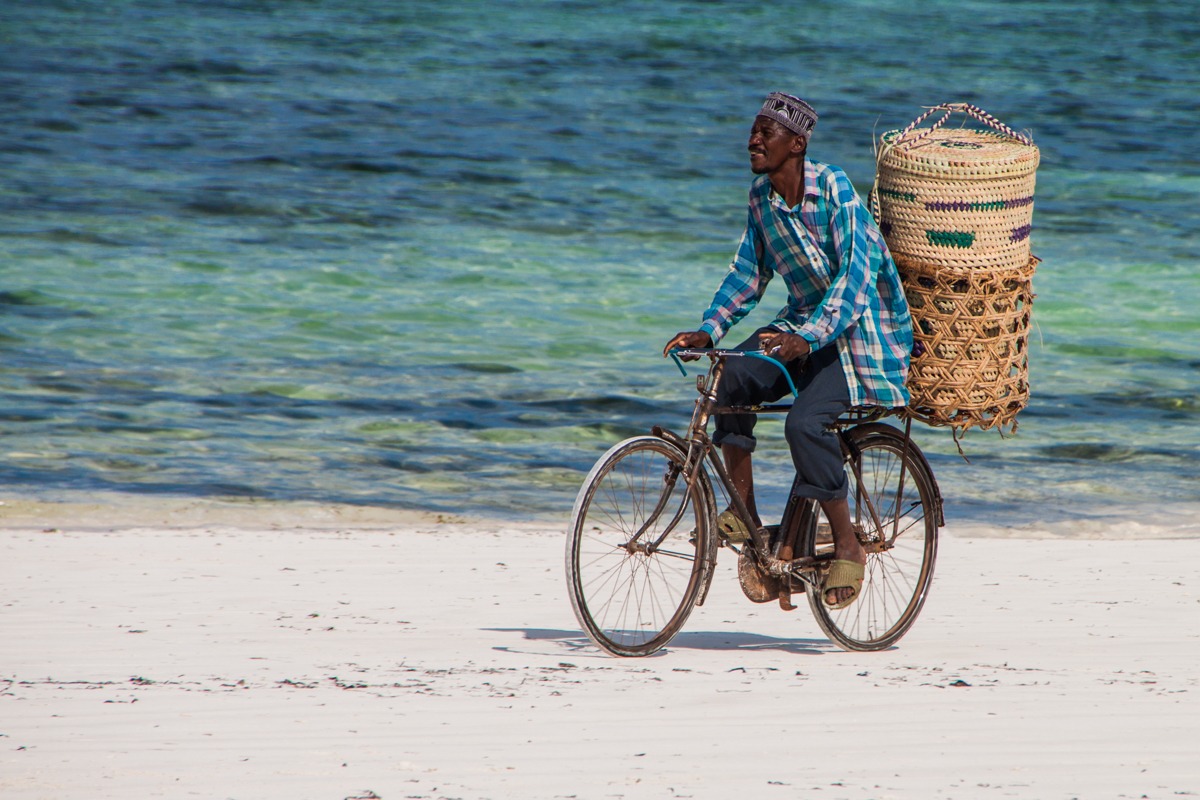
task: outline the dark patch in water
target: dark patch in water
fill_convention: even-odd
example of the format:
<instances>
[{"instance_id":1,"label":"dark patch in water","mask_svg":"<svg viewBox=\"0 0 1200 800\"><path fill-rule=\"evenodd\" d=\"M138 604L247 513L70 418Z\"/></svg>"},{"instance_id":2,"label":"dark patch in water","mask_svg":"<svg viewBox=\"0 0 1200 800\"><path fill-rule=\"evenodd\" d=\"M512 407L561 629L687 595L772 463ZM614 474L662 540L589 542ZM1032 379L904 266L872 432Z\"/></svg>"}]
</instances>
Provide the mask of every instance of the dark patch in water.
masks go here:
<instances>
[{"instance_id":1,"label":"dark patch in water","mask_svg":"<svg viewBox=\"0 0 1200 800\"><path fill-rule=\"evenodd\" d=\"M367 462L387 468L409 473L427 474L437 470L433 467L428 466L412 458L392 457L378 457L380 458L367 459Z\"/></svg>"},{"instance_id":2,"label":"dark patch in water","mask_svg":"<svg viewBox=\"0 0 1200 800\"><path fill-rule=\"evenodd\" d=\"M102 94L84 94L76 97L73 101L74 105L82 107L113 108L118 108L126 105L126 100L122 97L114 95Z\"/></svg>"},{"instance_id":3,"label":"dark patch in water","mask_svg":"<svg viewBox=\"0 0 1200 800\"><path fill-rule=\"evenodd\" d=\"M303 420L317 420L322 418L322 415L318 413L296 409L285 409L278 410L279 415L290 419Z\"/></svg>"},{"instance_id":4,"label":"dark patch in water","mask_svg":"<svg viewBox=\"0 0 1200 800\"><path fill-rule=\"evenodd\" d=\"M474 419L455 418L439 419L440 424L447 428L471 430L481 430L490 427Z\"/></svg>"},{"instance_id":5,"label":"dark patch in water","mask_svg":"<svg viewBox=\"0 0 1200 800\"><path fill-rule=\"evenodd\" d=\"M54 392L73 394L81 394L88 391L87 387L62 380L57 380L50 378L42 378L38 377L31 380L31 383L39 388Z\"/></svg>"},{"instance_id":6,"label":"dark patch in water","mask_svg":"<svg viewBox=\"0 0 1200 800\"><path fill-rule=\"evenodd\" d=\"M225 198L202 198L184 204L183 209L214 216L276 216L275 211L246 202Z\"/></svg>"},{"instance_id":7,"label":"dark patch in water","mask_svg":"<svg viewBox=\"0 0 1200 800\"><path fill-rule=\"evenodd\" d=\"M51 229L38 234L38 237L48 241L57 242L92 244L107 246L123 246L124 243L94 233L65 229Z\"/></svg>"},{"instance_id":8,"label":"dark patch in water","mask_svg":"<svg viewBox=\"0 0 1200 800\"><path fill-rule=\"evenodd\" d=\"M25 307L46 305L47 302L43 295L34 291L15 292L9 291L0 291L0 306L18 306Z\"/></svg>"},{"instance_id":9,"label":"dark patch in water","mask_svg":"<svg viewBox=\"0 0 1200 800\"><path fill-rule=\"evenodd\" d=\"M1051 458L1108 462L1128 461L1143 455L1141 451L1125 446L1103 443L1066 443L1039 447L1038 451Z\"/></svg>"},{"instance_id":10,"label":"dark patch in water","mask_svg":"<svg viewBox=\"0 0 1200 800\"><path fill-rule=\"evenodd\" d=\"M469 162L492 164L496 159L490 156L456 152L452 153L433 152L410 149L402 149L392 153L396 158L418 160L428 159L437 161L448 160L456 163Z\"/></svg>"},{"instance_id":11,"label":"dark patch in water","mask_svg":"<svg viewBox=\"0 0 1200 800\"><path fill-rule=\"evenodd\" d=\"M197 61L188 61L174 62L161 66L157 71L162 74L179 74L206 77L229 77L262 76L274 74L271 70L263 69L250 70L235 62L215 59L204 59Z\"/></svg>"},{"instance_id":12,"label":"dark patch in water","mask_svg":"<svg viewBox=\"0 0 1200 800\"><path fill-rule=\"evenodd\" d=\"M52 119L40 120L34 123L40 129L58 132L76 132L80 130L80 126L68 120Z\"/></svg>"},{"instance_id":13,"label":"dark patch in water","mask_svg":"<svg viewBox=\"0 0 1200 800\"><path fill-rule=\"evenodd\" d=\"M566 412L584 412L611 415L619 414L640 416L651 413L664 414L664 407L659 404L621 396L605 396L568 399L558 399L534 401L527 404L534 407L545 408Z\"/></svg>"},{"instance_id":14,"label":"dark patch in water","mask_svg":"<svg viewBox=\"0 0 1200 800\"><path fill-rule=\"evenodd\" d=\"M244 164L268 166L298 166L297 162L277 156L270 155L237 160L232 163L239 164Z\"/></svg>"},{"instance_id":15,"label":"dark patch in water","mask_svg":"<svg viewBox=\"0 0 1200 800\"><path fill-rule=\"evenodd\" d=\"M472 170L463 170L451 175L452 179L464 183L478 185L489 185L514 186L522 183L521 179L513 176L493 174Z\"/></svg>"},{"instance_id":16,"label":"dark patch in water","mask_svg":"<svg viewBox=\"0 0 1200 800\"><path fill-rule=\"evenodd\" d=\"M53 149L37 146L14 143L0 145L0 152L18 155L49 155L54 153Z\"/></svg>"},{"instance_id":17,"label":"dark patch in water","mask_svg":"<svg viewBox=\"0 0 1200 800\"><path fill-rule=\"evenodd\" d=\"M464 362L452 364L451 366L462 371L485 374L510 374L522 372L519 368L508 364L488 362Z\"/></svg>"},{"instance_id":18,"label":"dark patch in water","mask_svg":"<svg viewBox=\"0 0 1200 800\"><path fill-rule=\"evenodd\" d=\"M0 414L0 421L18 423L24 423L43 422L53 419L51 415L45 413L33 412L7 411L2 411Z\"/></svg>"},{"instance_id":19,"label":"dark patch in water","mask_svg":"<svg viewBox=\"0 0 1200 800\"><path fill-rule=\"evenodd\" d=\"M325 168L352 172L381 174L402 173L412 175L421 174L421 170L405 165L389 162L378 162L363 160L347 160L328 163Z\"/></svg>"},{"instance_id":20,"label":"dark patch in water","mask_svg":"<svg viewBox=\"0 0 1200 800\"><path fill-rule=\"evenodd\" d=\"M332 401L332 406L379 415L392 416L408 415L415 409L414 404L407 402L389 399L367 398L357 398L353 399Z\"/></svg>"}]
</instances>

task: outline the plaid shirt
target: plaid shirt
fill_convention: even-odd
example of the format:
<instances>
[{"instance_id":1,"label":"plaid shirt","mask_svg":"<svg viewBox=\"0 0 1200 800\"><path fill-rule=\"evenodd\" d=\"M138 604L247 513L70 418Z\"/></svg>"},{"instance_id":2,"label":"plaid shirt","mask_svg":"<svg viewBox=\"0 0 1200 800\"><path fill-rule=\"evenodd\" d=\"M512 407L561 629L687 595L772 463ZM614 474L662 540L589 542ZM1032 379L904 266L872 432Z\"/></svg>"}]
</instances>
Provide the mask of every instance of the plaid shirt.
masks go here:
<instances>
[{"instance_id":1,"label":"plaid shirt","mask_svg":"<svg viewBox=\"0 0 1200 800\"><path fill-rule=\"evenodd\" d=\"M788 302L770 325L803 336L814 349L836 343L853 405L903 406L910 399L905 384L913 341L910 313L897 270L881 233L842 169L805 159L804 195L797 207L789 208L765 175L757 176L750 187L748 224L729 271L704 316L700 329L710 334L714 343L757 305L775 272L782 276L789 292Z\"/></svg>"}]
</instances>

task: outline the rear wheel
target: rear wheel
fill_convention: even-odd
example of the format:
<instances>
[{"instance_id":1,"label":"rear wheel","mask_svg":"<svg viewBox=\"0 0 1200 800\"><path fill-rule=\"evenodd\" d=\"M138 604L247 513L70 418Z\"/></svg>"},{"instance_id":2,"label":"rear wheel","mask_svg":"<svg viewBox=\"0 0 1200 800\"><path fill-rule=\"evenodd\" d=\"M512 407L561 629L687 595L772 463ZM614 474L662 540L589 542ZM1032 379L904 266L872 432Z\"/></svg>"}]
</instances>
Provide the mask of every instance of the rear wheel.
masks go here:
<instances>
[{"instance_id":1,"label":"rear wheel","mask_svg":"<svg viewBox=\"0 0 1200 800\"><path fill-rule=\"evenodd\" d=\"M613 447L594 465L577 497L566 547L566 567L569 595L578 621L589 638L608 653L623 656L645 656L662 648L681 629L709 578L715 553L712 528L712 503L703 480L696 480L689 490L683 451L661 439L648 436L626 440Z\"/></svg>"},{"instance_id":2,"label":"rear wheel","mask_svg":"<svg viewBox=\"0 0 1200 800\"><path fill-rule=\"evenodd\" d=\"M895 644L912 626L925 600L932 579L940 520L940 500L931 470L915 444L910 441L906 452L903 433L885 424L864 424L845 432L855 464L848 463L850 513L868 556L862 589L855 603L837 611L824 604L822 590L810 586L807 596L818 623L831 640L846 650L879 650ZM804 555L829 558L833 548L828 536L818 538L818 530L829 530L815 503L801 536Z\"/></svg>"}]
</instances>

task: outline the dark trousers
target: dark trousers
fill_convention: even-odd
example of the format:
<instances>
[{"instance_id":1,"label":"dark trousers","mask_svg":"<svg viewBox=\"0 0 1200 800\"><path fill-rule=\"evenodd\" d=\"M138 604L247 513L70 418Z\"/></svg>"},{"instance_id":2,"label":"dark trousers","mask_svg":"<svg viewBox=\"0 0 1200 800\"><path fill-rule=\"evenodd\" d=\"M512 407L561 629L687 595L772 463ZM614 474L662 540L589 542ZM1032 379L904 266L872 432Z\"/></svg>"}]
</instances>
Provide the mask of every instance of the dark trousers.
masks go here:
<instances>
[{"instance_id":1,"label":"dark trousers","mask_svg":"<svg viewBox=\"0 0 1200 800\"><path fill-rule=\"evenodd\" d=\"M850 407L849 391L835 345L829 345L787 365L799 393L786 417L785 435L797 473L794 494L820 501L840 499L847 495L848 486L838 436L828 427ZM729 358L726 363L718 393L718 406L749 406L774 402L791 394L786 379L775 365L757 358ZM720 414L715 416L714 445L730 444L753 452L757 444L753 432L758 416L753 414ZM758 350L758 333L772 329L764 327L738 346L737 350Z\"/></svg>"}]
</instances>

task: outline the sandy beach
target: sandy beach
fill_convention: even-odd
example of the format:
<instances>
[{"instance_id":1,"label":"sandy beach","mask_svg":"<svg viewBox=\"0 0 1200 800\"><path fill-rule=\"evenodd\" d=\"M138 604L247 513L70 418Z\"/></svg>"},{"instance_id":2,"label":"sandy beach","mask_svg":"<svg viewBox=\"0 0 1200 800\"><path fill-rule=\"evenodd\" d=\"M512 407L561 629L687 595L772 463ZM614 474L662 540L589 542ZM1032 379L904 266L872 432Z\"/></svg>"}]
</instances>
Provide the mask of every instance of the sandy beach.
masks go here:
<instances>
[{"instance_id":1,"label":"sandy beach","mask_svg":"<svg viewBox=\"0 0 1200 800\"><path fill-rule=\"evenodd\" d=\"M499 523L371 509L166 502L134 508L9 502L0 508L0 795L7 800L86 798L381 798L983 798L1174 798L1200 795L1200 598L1194 585L1200 542L1187 527L1138 528L1136 538L1063 538L1064 531L989 532L985 526L944 529L933 591L917 625L895 649L875 654L843 653L826 641L804 604L791 614L743 598L726 552L711 595L667 650L644 660L603 656L580 632L564 591L560 522Z\"/></svg>"}]
</instances>

